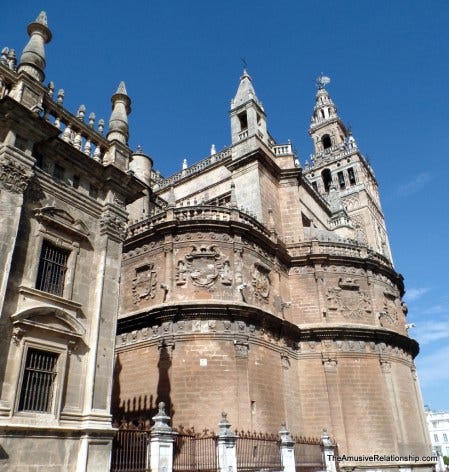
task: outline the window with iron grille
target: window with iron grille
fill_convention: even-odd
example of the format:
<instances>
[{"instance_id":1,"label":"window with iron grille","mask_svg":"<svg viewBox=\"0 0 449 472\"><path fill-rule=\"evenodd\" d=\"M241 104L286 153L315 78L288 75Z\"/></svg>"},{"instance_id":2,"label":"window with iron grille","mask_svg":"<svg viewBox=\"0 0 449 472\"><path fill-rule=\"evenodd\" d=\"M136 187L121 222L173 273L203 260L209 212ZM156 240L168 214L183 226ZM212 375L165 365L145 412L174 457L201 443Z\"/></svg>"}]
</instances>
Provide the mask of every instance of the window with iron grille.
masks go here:
<instances>
[{"instance_id":1,"label":"window with iron grille","mask_svg":"<svg viewBox=\"0 0 449 472\"><path fill-rule=\"evenodd\" d=\"M28 411L50 413L52 408L53 397L56 374L56 366L58 357L57 353L50 352L29 348L27 354L23 375L18 411Z\"/></svg>"},{"instance_id":2,"label":"window with iron grille","mask_svg":"<svg viewBox=\"0 0 449 472\"><path fill-rule=\"evenodd\" d=\"M69 252L52 244L44 239L41 253L36 284L37 289L57 295L62 296L64 287L65 276L67 269L67 263Z\"/></svg>"}]
</instances>

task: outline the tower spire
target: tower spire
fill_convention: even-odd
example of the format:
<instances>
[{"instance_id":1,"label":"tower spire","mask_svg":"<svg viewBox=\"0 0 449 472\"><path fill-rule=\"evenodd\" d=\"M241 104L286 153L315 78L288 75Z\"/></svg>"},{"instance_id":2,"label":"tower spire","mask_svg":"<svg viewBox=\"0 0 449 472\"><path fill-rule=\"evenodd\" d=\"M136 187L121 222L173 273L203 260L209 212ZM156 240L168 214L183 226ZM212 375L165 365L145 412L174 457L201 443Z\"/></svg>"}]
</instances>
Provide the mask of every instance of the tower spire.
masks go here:
<instances>
[{"instance_id":1,"label":"tower spire","mask_svg":"<svg viewBox=\"0 0 449 472\"><path fill-rule=\"evenodd\" d=\"M265 112L262 104L257 97L251 78L246 69L244 68L235 97L231 100L231 108L230 112L231 118L231 124L232 144L236 143L251 136L256 135L267 143L268 137Z\"/></svg>"},{"instance_id":2,"label":"tower spire","mask_svg":"<svg viewBox=\"0 0 449 472\"><path fill-rule=\"evenodd\" d=\"M27 31L30 38L22 53L18 70L18 72L24 71L37 80L41 82L45 79L45 75L44 71L46 66L45 53L45 44L51 41L52 35L48 27L46 14L43 10L38 16L36 20L28 25Z\"/></svg>"},{"instance_id":3,"label":"tower spire","mask_svg":"<svg viewBox=\"0 0 449 472\"><path fill-rule=\"evenodd\" d=\"M125 144L127 144L129 136L128 116L131 112L131 101L127 94L125 83L122 81L119 85L115 94L111 97L112 105L112 111L109 123L109 130L106 138L110 141L116 140Z\"/></svg>"}]
</instances>

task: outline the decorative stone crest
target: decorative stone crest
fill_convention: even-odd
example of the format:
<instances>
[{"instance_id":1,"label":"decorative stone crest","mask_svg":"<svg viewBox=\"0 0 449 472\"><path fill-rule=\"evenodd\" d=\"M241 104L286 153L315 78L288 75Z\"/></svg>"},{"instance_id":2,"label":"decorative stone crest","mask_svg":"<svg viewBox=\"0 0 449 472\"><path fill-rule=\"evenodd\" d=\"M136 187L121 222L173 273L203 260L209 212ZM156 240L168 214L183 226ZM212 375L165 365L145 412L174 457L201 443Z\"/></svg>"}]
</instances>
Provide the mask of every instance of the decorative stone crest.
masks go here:
<instances>
[{"instance_id":1,"label":"decorative stone crest","mask_svg":"<svg viewBox=\"0 0 449 472\"><path fill-rule=\"evenodd\" d=\"M269 275L270 270L266 267L258 263L255 263L252 273L252 285L254 288L254 295L256 299L267 303L269 298L271 283Z\"/></svg>"},{"instance_id":2,"label":"decorative stone crest","mask_svg":"<svg viewBox=\"0 0 449 472\"><path fill-rule=\"evenodd\" d=\"M157 273L154 269L154 264L151 263L137 268L136 267L135 276L132 281L132 289L134 304L138 304L142 299L147 300L154 297L156 292L157 282Z\"/></svg>"},{"instance_id":3,"label":"decorative stone crest","mask_svg":"<svg viewBox=\"0 0 449 472\"><path fill-rule=\"evenodd\" d=\"M16 193L23 193L27 186L30 178L32 176L32 172L28 170L9 159L5 158L0 160L0 188Z\"/></svg>"},{"instance_id":4,"label":"decorative stone crest","mask_svg":"<svg viewBox=\"0 0 449 472\"><path fill-rule=\"evenodd\" d=\"M328 289L326 294L328 310L336 312L346 318L350 318L358 320L363 319L366 314L372 311L368 294L364 291L360 289L358 282L352 278L339 278L338 287Z\"/></svg>"},{"instance_id":5,"label":"decorative stone crest","mask_svg":"<svg viewBox=\"0 0 449 472\"><path fill-rule=\"evenodd\" d=\"M219 251L215 245L204 245L199 247L193 246L192 250L185 258L186 262L183 260L178 261L176 269L176 285L182 285L186 284L189 277L192 282L195 286L209 289L215 285L219 279L223 285L232 285L232 272L230 264L228 260L223 260L224 256Z\"/></svg>"}]
</instances>

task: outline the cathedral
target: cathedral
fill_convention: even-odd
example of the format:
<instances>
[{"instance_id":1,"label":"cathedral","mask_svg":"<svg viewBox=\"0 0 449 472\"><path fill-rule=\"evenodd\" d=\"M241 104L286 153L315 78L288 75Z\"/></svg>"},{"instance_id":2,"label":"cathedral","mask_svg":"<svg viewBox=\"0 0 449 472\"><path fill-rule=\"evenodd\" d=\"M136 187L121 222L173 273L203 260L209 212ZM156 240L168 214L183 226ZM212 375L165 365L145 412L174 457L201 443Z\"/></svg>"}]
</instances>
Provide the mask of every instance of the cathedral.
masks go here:
<instances>
[{"instance_id":1,"label":"cathedral","mask_svg":"<svg viewBox=\"0 0 449 472\"><path fill-rule=\"evenodd\" d=\"M171 176L163 177L142 149L131 150L128 145L131 102L123 82L112 96L112 112L107 126L81 105L75 113L64 108L64 91L45 79L45 46L52 38L44 11L27 27L30 38L17 61L14 49L3 48L0 59L0 373L0 471L109 471L114 421L153 418L161 401L165 402L173 426L213 430L223 410L236 429L277 433L282 423L295 435L316 436L327 429L342 456L377 455L423 456L430 453L429 440L414 360L420 347L409 337L403 278L394 268L374 171L362 153L329 94L327 77L320 76L308 132L315 148L309 162L300 163L290 142L278 144L268 130L268 115L256 93L251 76L244 69L230 108L231 144ZM338 466L343 470L433 470L427 462L358 464L344 459Z\"/></svg>"}]
</instances>

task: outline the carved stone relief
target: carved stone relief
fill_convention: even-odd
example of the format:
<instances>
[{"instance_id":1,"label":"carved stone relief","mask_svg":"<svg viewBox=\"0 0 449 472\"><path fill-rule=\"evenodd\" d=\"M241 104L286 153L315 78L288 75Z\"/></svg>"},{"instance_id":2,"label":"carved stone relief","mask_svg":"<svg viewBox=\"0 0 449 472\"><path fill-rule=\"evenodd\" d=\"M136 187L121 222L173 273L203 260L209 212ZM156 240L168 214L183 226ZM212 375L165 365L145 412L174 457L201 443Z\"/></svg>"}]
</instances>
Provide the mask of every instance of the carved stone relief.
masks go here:
<instances>
[{"instance_id":1,"label":"carved stone relief","mask_svg":"<svg viewBox=\"0 0 449 472\"><path fill-rule=\"evenodd\" d=\"M189 278L194 286L210 289L219 281L224 285L232 285L233 281L233 273L230 262L219 251L215 245L202 246L193 246L192 251L186 255L184 260L179 260L176 267L176 284L181 286L186 284Z\"/></svg>"},{"instance_id":2,"label":"carved stone relief","mask_svg":"<svg viewBox=\"0 0 449 472\"><path fill-rule=\"evenodd\" d=\"M340 279L337 287L328 289L326 293L327 305L328 310L333 311L345 318L360 320L364 318L366 314L372 311L368 294L360 288L358 283L354 278L340 278Z\"/></svg>"},{"instance_id":3,"label":"carved stone relief","mask_svg":"<svg viewBox=\"0 0 449 472\"><path fill-rule=\"evenodd\" d=\"M398 305L399 304L398 299L395 294L391 291L384 291L384 300L382 310L379 317L381 326L396 326L399 324Z\"/></svg>"},{"instance_id":4,"label":"carved stone relief","mask_svg":"<svg viewBox=\"0 0 449 472\"><path fill-rule=\"evenodd\" d=\"M157 273L154 269L154 264L151 263L137 268L135 272L135 276L132 281L132 289L134 304L138 304L143 299L147 300L154 297L156 292L157 282Z\"/></svg>"},{"instance_id":5,"label":"carved stone relief","mask_svg":"<svg viewBox=\"0 0 449 472\"><path fill-rule=\"evenodd\" d=\"M258 263L255 263L253 269L252 274L252 279L251 283L254 288L254 295L257 300L267 303L269 298L271 283L269 275L269 269L266 267Z\"/></svg>"}]
</instances>

